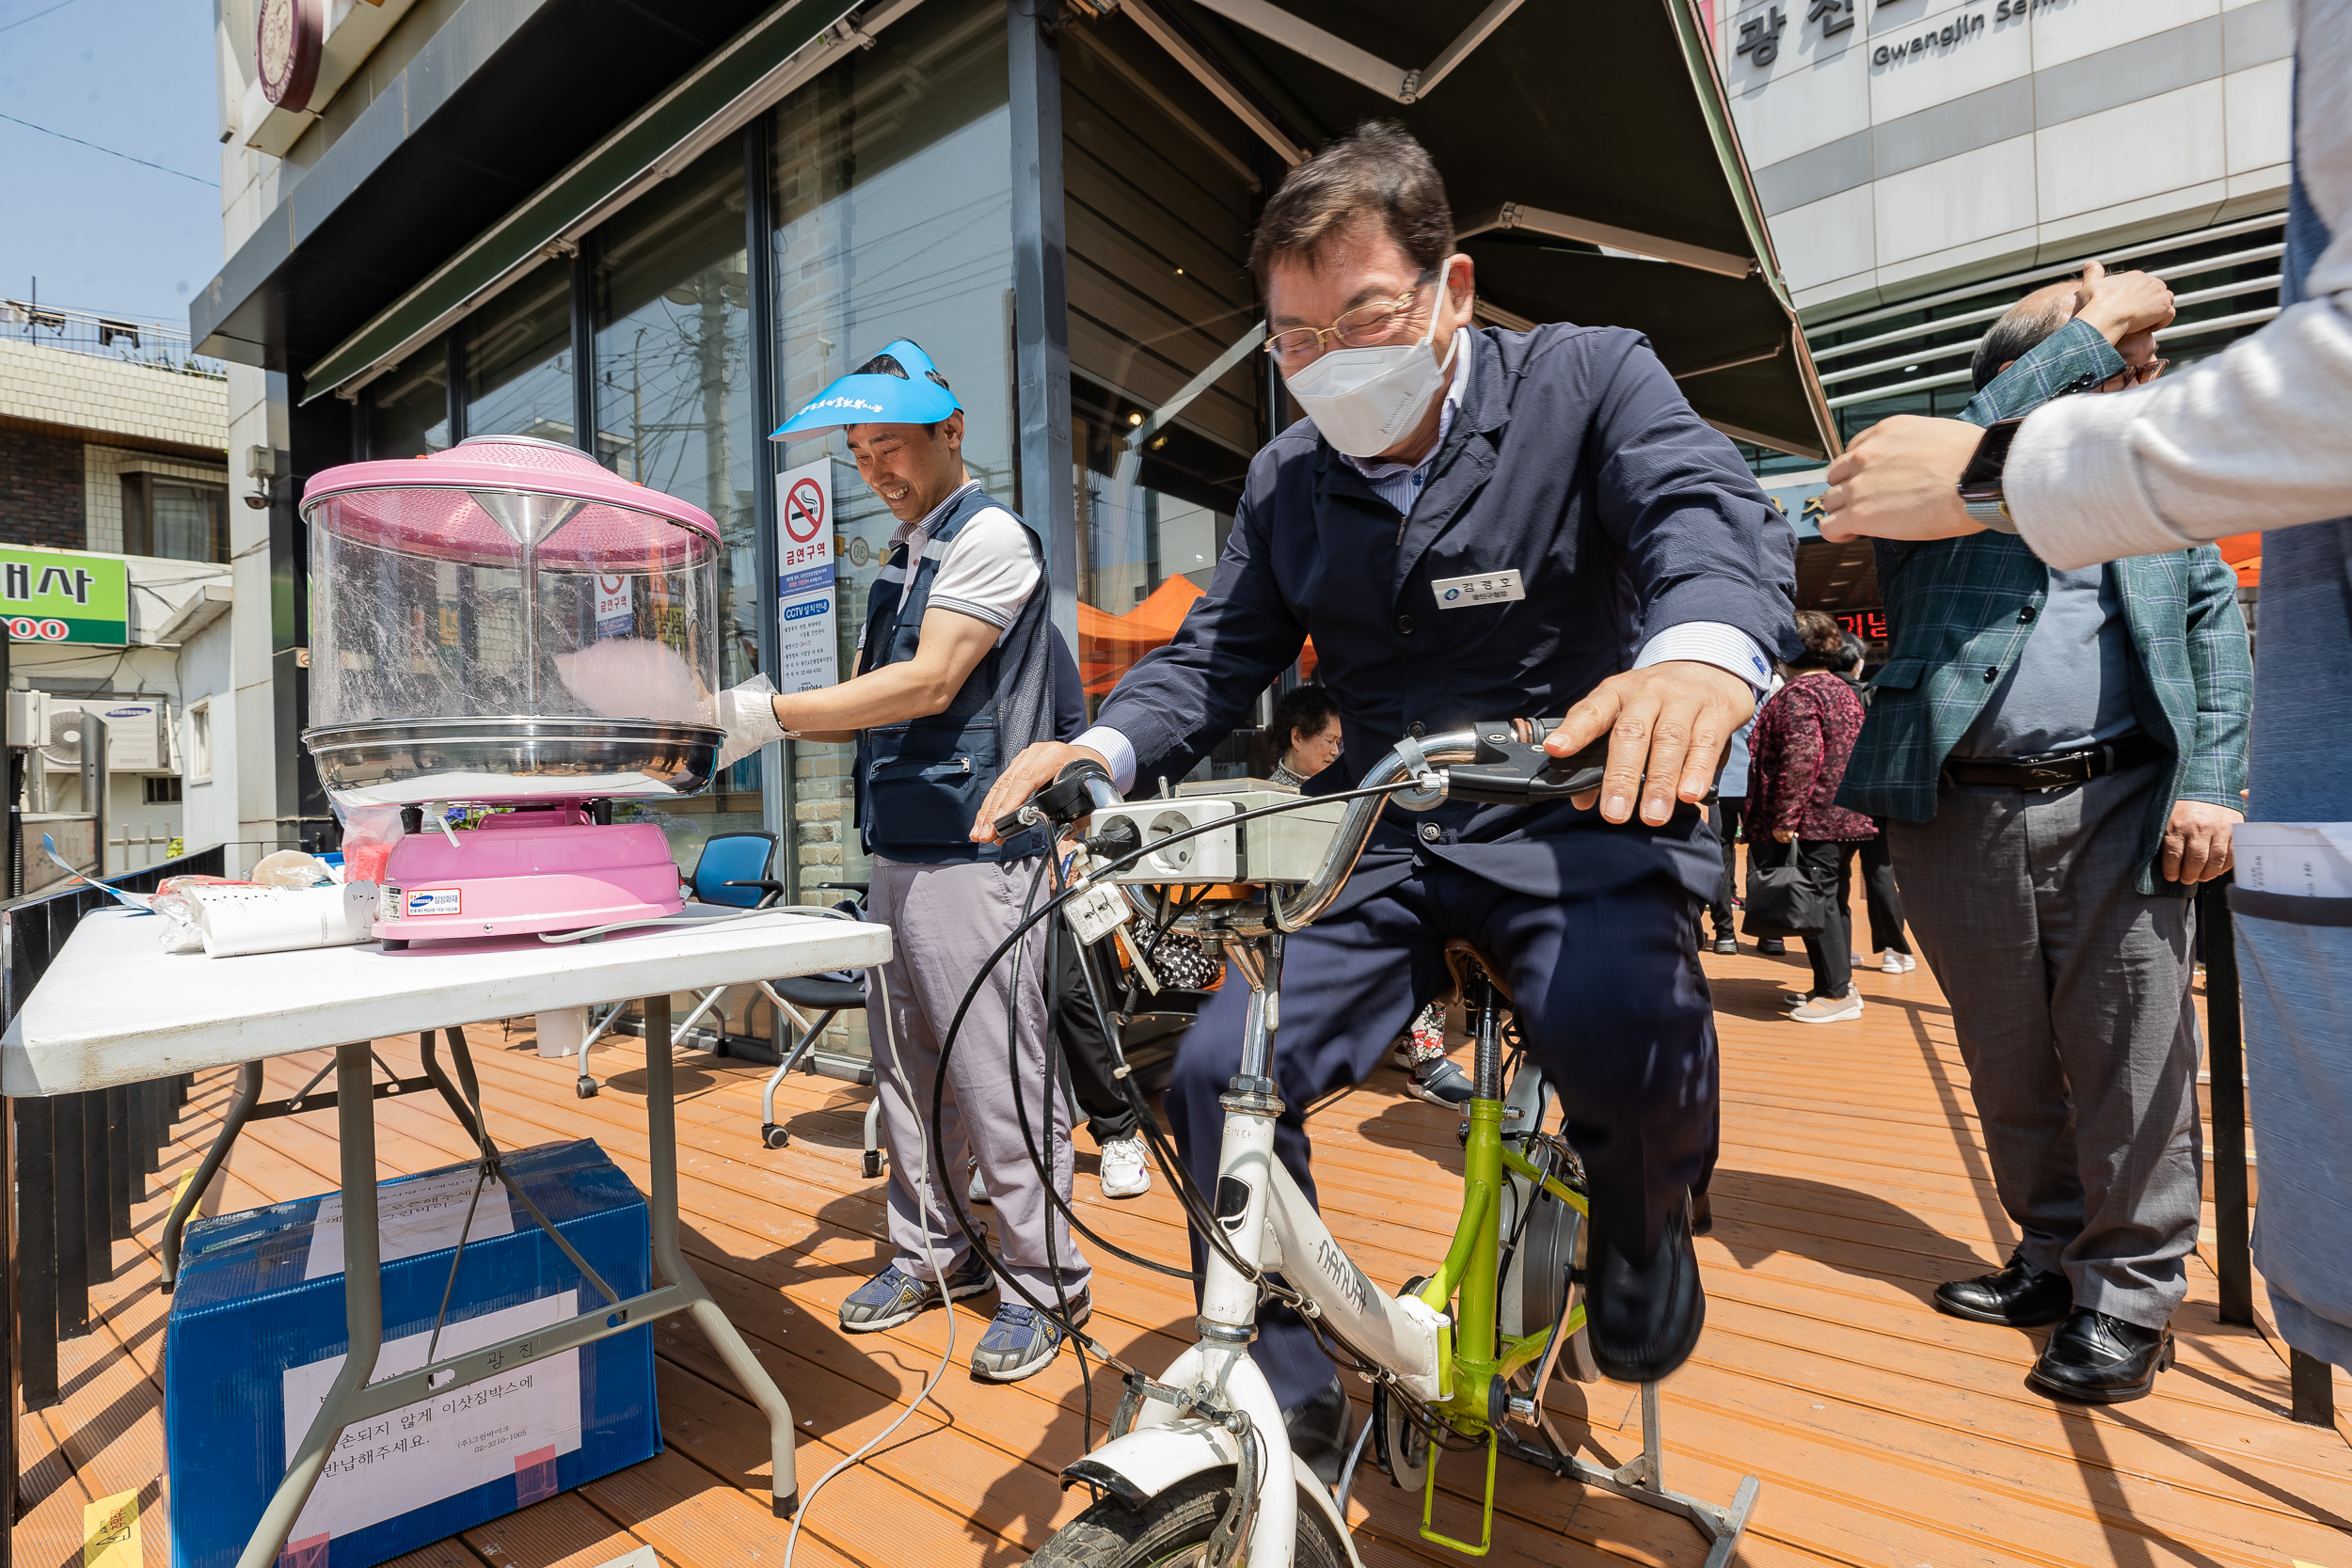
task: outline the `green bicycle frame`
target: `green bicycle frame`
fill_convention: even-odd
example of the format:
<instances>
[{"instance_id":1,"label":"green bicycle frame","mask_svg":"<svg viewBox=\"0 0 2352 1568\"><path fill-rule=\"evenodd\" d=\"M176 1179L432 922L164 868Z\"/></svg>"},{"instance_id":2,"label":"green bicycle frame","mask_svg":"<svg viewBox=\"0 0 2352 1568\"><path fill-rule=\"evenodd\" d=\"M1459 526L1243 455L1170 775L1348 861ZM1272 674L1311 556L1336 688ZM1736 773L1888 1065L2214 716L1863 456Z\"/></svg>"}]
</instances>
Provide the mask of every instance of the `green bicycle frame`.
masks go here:
<instances>
[{"instance_id":1,"label":"green bicycle frame","mask_svg":"<svg viewBox=\"0 0 2352 1568\"><path fill-rule=\"evenodd\" d=\"M1491 993L1479 1012L1476 1085L1483 1097L1470 1100L1465 1151L1463 1204L1456 1230L1440 1268L1417 1293L1423 1303L1443 1313L1452 1305L1453 1330L1441 1334L1441 1354L1448 1367L1445 1398L1431 1407L1432 1414L1462 1436L1486 1438L1486 1457L1480 1541L1474 1544L1437 1531L1433 1523L1439 1446L1432 1441L1426 1459L1420 1534L1426 1540L1475 1557L1491 1551L1497 1459L1501 1433L1493 1419L1495 1384L1543 1359L1553 1331L1549 1325L1526 1336L1503 1336L1499 1328L1500 1258L1502 1182L1507 1172L1552 1194L1582 1214L1589 1212L1584 1196L1545 1172L1502 1140L1505 1106L1497 1097L1501 1065ZM1580 1302L1569 1312L1564 1330L1571 1335L1581 1328L1584 1307Z\"/></svg>"}]
</instances>

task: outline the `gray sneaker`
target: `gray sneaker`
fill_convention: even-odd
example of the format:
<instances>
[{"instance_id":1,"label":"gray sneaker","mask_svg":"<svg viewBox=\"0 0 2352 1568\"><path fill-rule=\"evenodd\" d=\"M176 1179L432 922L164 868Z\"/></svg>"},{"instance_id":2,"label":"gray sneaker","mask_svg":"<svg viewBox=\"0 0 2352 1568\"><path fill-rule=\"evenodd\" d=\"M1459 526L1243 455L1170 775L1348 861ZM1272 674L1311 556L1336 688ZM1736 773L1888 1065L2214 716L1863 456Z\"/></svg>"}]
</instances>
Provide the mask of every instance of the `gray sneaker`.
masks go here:
<instances>
[{"instance_id":1,"label":"gray sneaker","mask_svg":"<svg viewBox=\"0 0 2352 1568\"><path fill-rule=\"evenodd\" d=\"M1059 1328L1036 1310L1015 1300L1001 1304L988 1331L973 1354L970 1364L974 1377L1001 1384L1020 1381L1042 1370L1054 1360L1065 1338ZM1068 1316L1073 1326L1082 1326L1090 1316L1090 1291L1081 1291L1068 1300Z\"/></svg>"},{"instance_id":2,"label":"gray sneaker","mask_svg":"<svg viewBox=\"0 0 2352 1568\"><path fill-rule=\"evenodd\" d=\"M926 1310L948 1302L983 1294L993 1288L993 1280L985 1262L976 1258L947 1276L944 1295L940 1284L917 1279L892 1263L844 1300L839 1314L840 1328L847 1333L879 1332L906 1323Z\"/></svg>"}]
</instances>

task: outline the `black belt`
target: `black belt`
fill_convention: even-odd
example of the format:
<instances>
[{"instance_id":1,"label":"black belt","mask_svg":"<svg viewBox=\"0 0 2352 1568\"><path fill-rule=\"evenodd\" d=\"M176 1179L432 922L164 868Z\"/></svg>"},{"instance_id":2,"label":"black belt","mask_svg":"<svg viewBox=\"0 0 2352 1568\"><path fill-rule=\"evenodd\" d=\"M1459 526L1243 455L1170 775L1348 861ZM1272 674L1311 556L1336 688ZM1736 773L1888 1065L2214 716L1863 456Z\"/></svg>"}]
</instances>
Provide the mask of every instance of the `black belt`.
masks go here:
<instances>
[{"instance_id":1,"label":"black belt","mask_svg":"<svg viewBox=\"0 0 2352 1568\"><path fill-rule=\"evenodd\" d=\"M1997 762L1954 760L1947 762L1941 774L1944 785L1980 784L2010 787L2031 792L2045 792L2074 786L2102 776L2171 755L2169 748L2143 734L2133 734L2109 744L2027 760Z\"/></svg>"}]
</instances>

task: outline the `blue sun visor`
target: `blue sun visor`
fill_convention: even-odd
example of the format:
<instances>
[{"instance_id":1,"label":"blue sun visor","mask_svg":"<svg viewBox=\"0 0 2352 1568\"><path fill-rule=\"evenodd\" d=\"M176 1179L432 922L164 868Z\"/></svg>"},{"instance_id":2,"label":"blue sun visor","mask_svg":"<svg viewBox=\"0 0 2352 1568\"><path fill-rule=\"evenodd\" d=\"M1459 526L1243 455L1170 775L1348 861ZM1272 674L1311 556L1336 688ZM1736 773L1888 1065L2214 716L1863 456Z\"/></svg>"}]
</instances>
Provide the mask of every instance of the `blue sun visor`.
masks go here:
<instances>
[{"instance_id":1,"label":"blue sun visor","mask_svg":"<svg viewBox=\"0 0 2352 1568\"><path fill-rule=\"evenodd\" d=\"M962 408L946 380L924 351L911 340L895 341L853 372L834 381L772 434L773 440L857 424L873 423L931 424Z\"/></svg>"}]
</instances>

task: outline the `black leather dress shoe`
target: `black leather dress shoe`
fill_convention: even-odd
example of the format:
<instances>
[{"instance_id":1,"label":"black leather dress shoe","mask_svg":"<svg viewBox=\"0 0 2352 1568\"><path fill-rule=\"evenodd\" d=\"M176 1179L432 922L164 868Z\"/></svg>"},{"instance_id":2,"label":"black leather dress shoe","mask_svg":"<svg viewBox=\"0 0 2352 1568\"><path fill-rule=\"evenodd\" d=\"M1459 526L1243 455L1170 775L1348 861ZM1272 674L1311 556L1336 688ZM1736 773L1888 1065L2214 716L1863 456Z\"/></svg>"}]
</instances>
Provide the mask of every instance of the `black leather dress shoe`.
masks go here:
<instances>
[{"instance_id":1,"label":"black leather dress shoe","mask_svg":"<svg viewBox=\"0 0 2352 1568\"><path fill-rule=\"evenodd\" d=\"M1970 1321L2016 1327L2031 1327L2055 1323L2067 1316L2073 1306L2071 1283L2063 1274L2030 1270L2020 1254L2013 1254L2008 1263L1997 1273L1943 1284L1933 1292L1933 1304L1938 1312Z\"/></svg>"},{"instance_id":2,"label":"black leather dress shoe","mask_svg":"<svg viewBox=\"0 0 2352 1568\"><path fill-rule=\"evenodd\" d=\"M1692 1195L1690 1200L1690 1231L1693 1237L1709 1234L1712 1228L1711 1201L1708 1194L1698 1193Z\"/></svg>"},{"instance_id":3,"label":"black leather dress shoe","mask_svg":"<svg viewBox=\"0 0 2352 1568\"><path fill-rule=\"evenodd\" d=\"M1588 1337L1597 1369L1607 1377L1630 1384L1661 1380L1682 1365L1694 1350L1705 1322L1705 1300L1691 1238L1688 1198L1676 1205L1653 1255L1645 1263L1636 1264L1595 1227L1588 1254L1585 1284Z\"/></svg>"},{"instance_id":4,"label":"black leather dress shoe","mask_svg":"<svg viewBox=\"0 0 2352 1568\"><path fill-rule=\"evenodd\" d=\"M2151 1393L2156 1373L2172 1366L2176 1348L2169 1329L2150 1329L2090 1309L2077 1309L2054 1333L2026 1378L2029 1386L2052 1398L2077 1402L2103 1404L2124 1402Z\"/></svg>"},{"instance_id":5,"label":"black leather dress shoe","mask_svg":"<svg viewBox=\"0 0 2352 1568\"><path fill-rule=\"evenodd\" d=\"M1327 1487L1336 1485L1348 1450L1352 1411L1342 1384L1336 1376L1325 1388L1299 1405L1284 1412L1286 1432L1295 1457L1306 1462Z\"/></svg>"}]
</instances>

